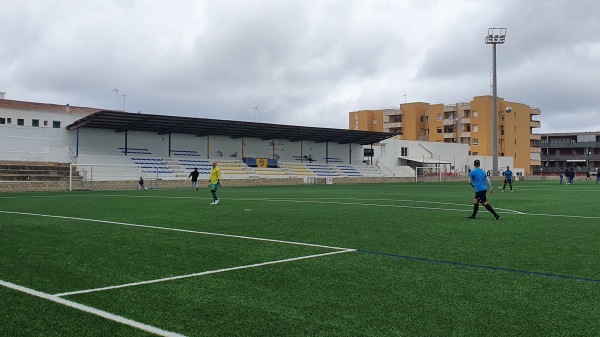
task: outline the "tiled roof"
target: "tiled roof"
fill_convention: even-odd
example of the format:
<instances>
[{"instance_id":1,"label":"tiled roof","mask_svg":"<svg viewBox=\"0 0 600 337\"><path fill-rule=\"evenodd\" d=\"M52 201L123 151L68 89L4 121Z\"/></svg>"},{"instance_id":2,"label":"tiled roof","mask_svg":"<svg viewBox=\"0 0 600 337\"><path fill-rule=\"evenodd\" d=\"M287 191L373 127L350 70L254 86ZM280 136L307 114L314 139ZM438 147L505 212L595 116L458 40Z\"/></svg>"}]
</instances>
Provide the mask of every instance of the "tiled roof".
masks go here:
<instances>
[{"instance_id":1,"label":"tiled roof","mask_svg":"<svg viewBox=\"0 0 600 337\"><path fill-rule=\"evenodd\" d=\"M60 113L79 115L88 115L95 112L103 110L98 108L80 107L67 105L63 105L43 103L39 103L19 101L14 100L0 99L0 109L8 109L30 111L38 111Z\"/></svg>"}]
</instances>

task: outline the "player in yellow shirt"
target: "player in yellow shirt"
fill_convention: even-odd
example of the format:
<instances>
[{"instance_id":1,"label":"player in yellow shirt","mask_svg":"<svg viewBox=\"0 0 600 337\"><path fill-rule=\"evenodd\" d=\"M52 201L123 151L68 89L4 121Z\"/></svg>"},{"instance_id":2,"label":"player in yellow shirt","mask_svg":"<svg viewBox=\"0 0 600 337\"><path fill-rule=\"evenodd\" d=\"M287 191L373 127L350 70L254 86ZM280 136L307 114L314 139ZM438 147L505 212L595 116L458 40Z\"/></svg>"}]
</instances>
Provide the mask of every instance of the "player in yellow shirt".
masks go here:
<instances>
[{"instance_id":1,"label":"player in yellow shirt","mask_svg":"<svg viewBox=\"0 0 600 337\"><path fill-rule=\"evenodd\" d=\"M217 190L220 185L221 174L220 169L215 161L212 162L212 167L213 167L210 174L210 179L209 183L211 192L213 197L213 202L209 205L216 205L220 202L217 196Z\"/></svg>"}]
</instances>

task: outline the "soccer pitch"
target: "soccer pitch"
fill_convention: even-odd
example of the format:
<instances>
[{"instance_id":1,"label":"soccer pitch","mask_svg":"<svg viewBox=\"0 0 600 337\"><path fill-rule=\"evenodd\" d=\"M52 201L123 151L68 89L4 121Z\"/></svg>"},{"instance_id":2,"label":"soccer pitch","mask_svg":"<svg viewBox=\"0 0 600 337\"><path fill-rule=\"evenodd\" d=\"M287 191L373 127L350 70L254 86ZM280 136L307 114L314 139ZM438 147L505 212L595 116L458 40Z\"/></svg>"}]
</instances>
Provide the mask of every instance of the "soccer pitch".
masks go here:
<instances>
[{"instance_id":1,"label":"soccer pitch","mask_svg":"<svg viewBox=\"0 0 600 337\"><path fill-rule=\"evenodd\" d=\"M589 181L577 181L575 185L529 181L514 183L514 192L488 194L488 201L502 217L497 221L481 206L476 220L465 218L472 213L473 189L466 183L428 183L244 187L224 187L219 190L220 205L211 206L210 190L154 190L0 194L0 336L485 336L600 336L600 213L598 209L600 185Z\"/></svg>"}]
</instances>

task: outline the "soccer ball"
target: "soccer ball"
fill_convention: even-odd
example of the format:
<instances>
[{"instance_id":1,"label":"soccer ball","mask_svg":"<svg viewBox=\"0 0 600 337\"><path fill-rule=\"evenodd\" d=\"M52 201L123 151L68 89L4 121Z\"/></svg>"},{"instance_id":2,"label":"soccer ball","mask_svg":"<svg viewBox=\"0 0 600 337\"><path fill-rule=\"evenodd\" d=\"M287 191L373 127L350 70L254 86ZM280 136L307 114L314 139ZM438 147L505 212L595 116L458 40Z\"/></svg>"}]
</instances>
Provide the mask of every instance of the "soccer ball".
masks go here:
<instances>
[{"instance_id":1,"label":"soccer ball","mask_svg":"<svg viewBox=\"0 0 600 337\"><path fill-rule=\"evenodd\" d=\"M512 108L510 107L506 107L505 111L507 112L505 113L511 113L512 112Z\"/></svg>"}]
</instances>

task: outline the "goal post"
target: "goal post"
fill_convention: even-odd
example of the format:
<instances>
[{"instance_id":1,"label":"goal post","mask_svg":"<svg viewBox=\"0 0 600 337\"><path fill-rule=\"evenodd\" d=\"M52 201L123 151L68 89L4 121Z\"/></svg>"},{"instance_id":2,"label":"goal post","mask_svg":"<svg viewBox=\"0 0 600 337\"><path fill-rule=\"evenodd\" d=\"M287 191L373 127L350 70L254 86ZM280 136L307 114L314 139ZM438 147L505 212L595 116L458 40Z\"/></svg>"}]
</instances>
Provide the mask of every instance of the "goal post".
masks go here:
<instances>
[{"instance_id":1,"label":"goal post","mask_svg":"<svg viewBox=\"0 0 600 337\"><path fill-rule=\"evenodd\" d=\"M72 191L76 185L81 189L93 189L94 182L105 181L128 180L138 181L140 176L151 180L152 176L147 176L143 173L141 165L124 165L102 164L70 164L69 181L69 191Z\"/></svg>"}]
</instances>

